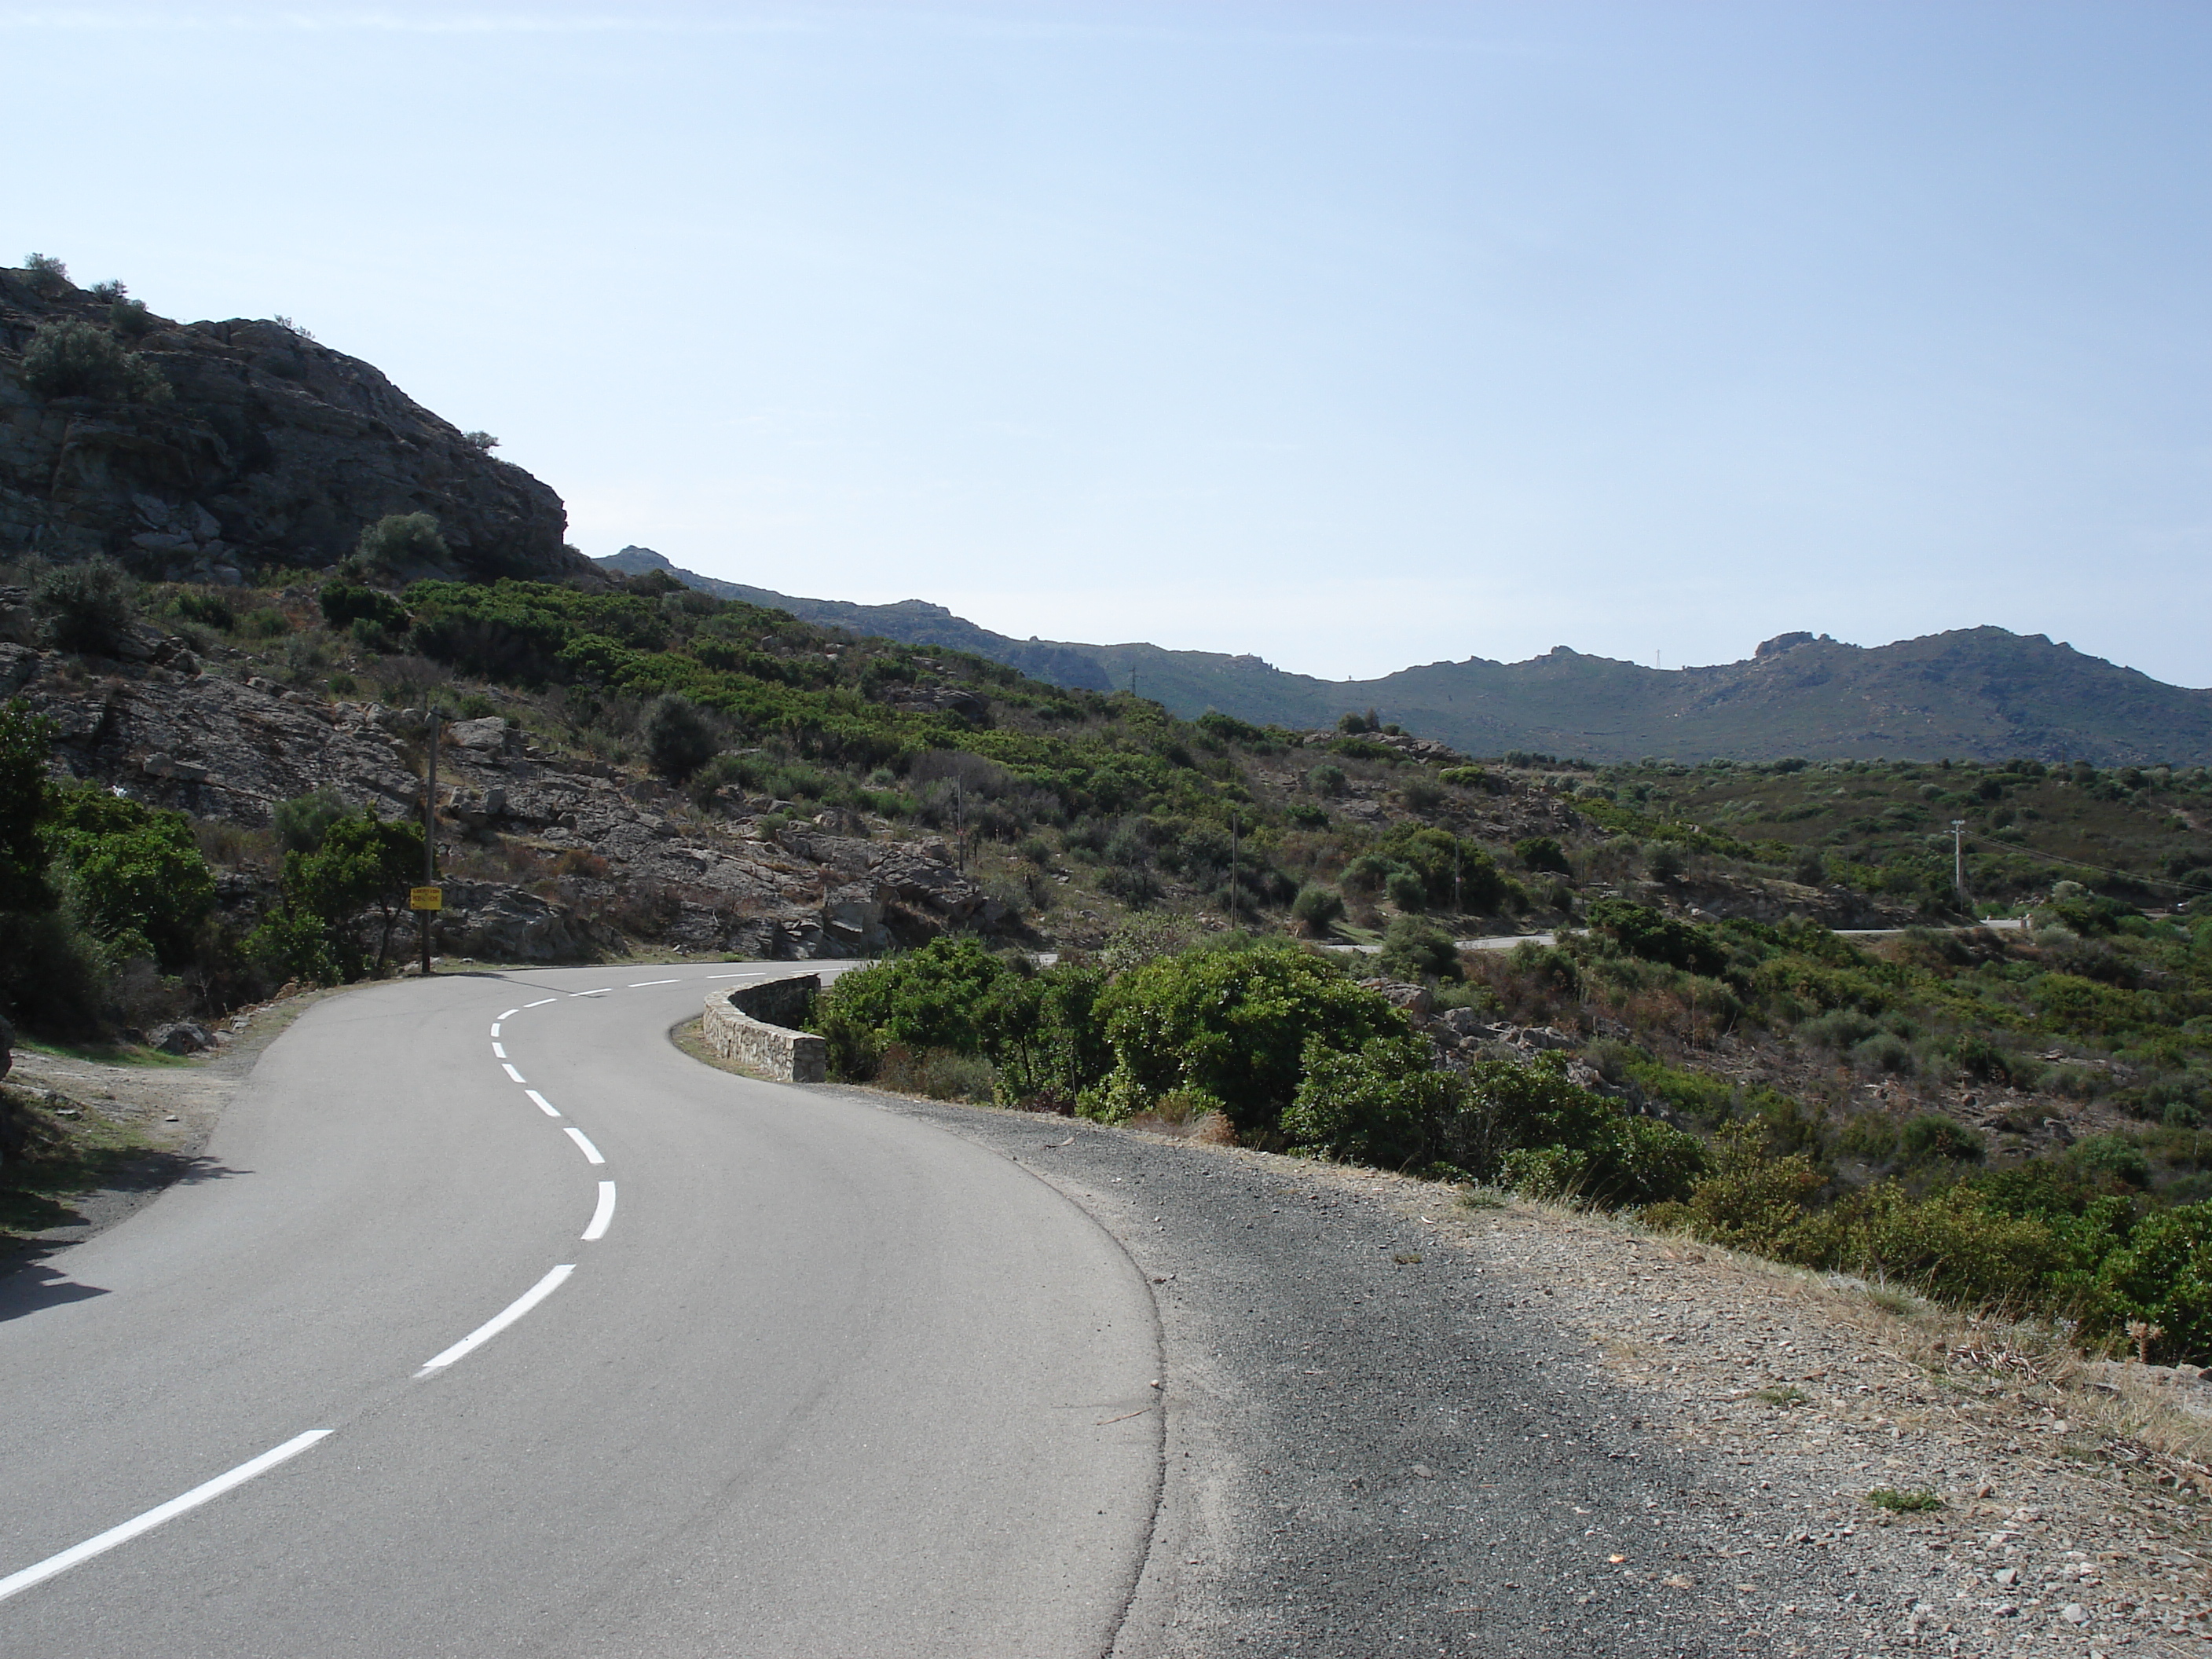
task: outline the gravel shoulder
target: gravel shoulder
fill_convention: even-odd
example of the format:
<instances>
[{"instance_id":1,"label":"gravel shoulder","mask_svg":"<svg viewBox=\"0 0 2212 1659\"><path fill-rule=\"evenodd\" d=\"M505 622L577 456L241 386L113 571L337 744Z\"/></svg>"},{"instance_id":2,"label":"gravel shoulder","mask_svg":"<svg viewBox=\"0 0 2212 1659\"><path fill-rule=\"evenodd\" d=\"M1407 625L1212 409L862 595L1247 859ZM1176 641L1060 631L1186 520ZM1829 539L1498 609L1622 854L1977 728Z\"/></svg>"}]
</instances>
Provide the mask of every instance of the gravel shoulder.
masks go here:
<instances>
[{"instance_id":1,"label":"gravel shoulder","mask_svg":"<svg viewBox=\"0 0 2212 1659\"><path fill-rule=\"evenodd\" d=\"M1156 1545L1116 1652L1145 1659L1232 1655L1565 1654L2207 1654L2212 1422L2184 1408L2212 1389L2140 1367L2088 1366L2007 1327L1978 1326L1913 1301L1577 1214L1414 1181L1072 1121L848 1090L844 1093L988 1145L1062 1191L1110 1229L1154 1285L1164 1338L1168 1479ZM1942 1508L1895 1515L1868 1501L1878 1488L1936 1492Z\"/></svg>"}]
</instances>

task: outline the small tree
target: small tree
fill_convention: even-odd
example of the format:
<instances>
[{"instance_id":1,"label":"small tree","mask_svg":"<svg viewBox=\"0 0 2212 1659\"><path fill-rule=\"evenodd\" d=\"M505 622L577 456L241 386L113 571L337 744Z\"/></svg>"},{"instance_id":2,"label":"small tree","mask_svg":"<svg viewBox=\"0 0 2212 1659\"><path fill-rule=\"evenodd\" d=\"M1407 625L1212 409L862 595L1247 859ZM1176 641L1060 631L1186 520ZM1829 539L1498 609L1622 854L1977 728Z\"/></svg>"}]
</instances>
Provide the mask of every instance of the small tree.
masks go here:
<instances>
[{"instance_id":1,"label":"small tree","mask_svg":"<svg viewBox=\"0 0 2212 1659\"><path fill-rule=\"evenodd\" d=\"M387 515L364 529L356 545L356 555L370 569L398 575L414 568L443 567L451 561L451 551L440 532L439 520L427 512Z\"/></svg>"},{"instance_id":2,"label":"small tree","mask_svg":"<svg viewBox=\"0 0 2212 1659\"><path fill-rule=\"evenodd\" d=\"M61 649L111 656L126 636L133 618L132 582L122 568L104 556L48 570L35 584L35 595L49 612L46 629L52 643Z\"/></svg>"},{"instance_id":3,"label":"small tree","mask_svg":"<svg viewBox=\"0 0 2212 1659\"><path fill-rule=\"evenodd\" d=\"M284 859L283 887L288 907L318 921L323 928L329 960L343 973L358 971L361 953L346 929L355 918L372 908L380 913L381 926L376 966L380 974L389 959L392 934L410 889L422 870L423 836L419 824L384 822L365 812L330 823L319 849L312 853L291 852Z\"/></svg>"},{"instance_id":4,"label":"small tree","mask_svg":"<svg viewBox=\"0 0 2212 1659\"><path fill-rule=\"evenodd\" d=\"M500 440L489 432L482 430L473 430L463 434L463 441L480 453L488 454L500 445Z\"/></svg>"},{"instance_id":5,"label":"small tree","mask_svg":"<svg viewBox=\"0 0 2212 1659\"><path fill-rule=\"evenodd\" d=\"M720 735L708 714L697 705L679 696L666 694L656 699L648 709L641 727L647 757L653 768L674 782L681 783L715 756L720 747Z\"/></svg>"},{"instance_id":6,"label":"small tree","mask_svg":"<svg viewBox=\"0 0 2212 1659\"><path fill-rule=\"evenodd\" d=\"M25 268L34 287L46 295L56 295L70 285L65 264L57 257L33 252L26 257Z\"/></svg>"}]
</instances>

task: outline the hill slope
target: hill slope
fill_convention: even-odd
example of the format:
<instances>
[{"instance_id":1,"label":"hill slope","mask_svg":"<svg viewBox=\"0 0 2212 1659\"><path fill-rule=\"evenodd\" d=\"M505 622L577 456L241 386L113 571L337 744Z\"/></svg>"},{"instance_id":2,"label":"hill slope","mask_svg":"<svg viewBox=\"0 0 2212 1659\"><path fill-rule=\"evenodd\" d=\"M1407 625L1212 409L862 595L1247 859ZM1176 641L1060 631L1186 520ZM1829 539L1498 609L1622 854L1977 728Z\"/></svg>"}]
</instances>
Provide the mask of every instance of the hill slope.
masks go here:
<instances>
[{"instance_id":1,"label":"hill slope","mask_svg":"<svg viewBox=\"0 0 2212 1659\"><path fill-rule=\"evenodd\" d=\"M1211 708L1252 721L1297 728L1329 725L1344 711L1374 708L1383 720L1475 754L1533 750L1613 762L1656 756L1681 760L1914 757L2084 759L2099 765L2212 762L2212 692L2174 687L2049 640L1990 627L1956 630L1869 649L1802 633L1767 641L1748 661L1665 672L1560 648L1522 664L1474 659L1412 667L1372 681L1328 682L1276 669L1255 656L1169 650L1146 643L1105 645L1011 639L920 600L875 606L793 597L679 570L653 550L633 546L597 563L625 574L665 569L698 590L787 611L804 620L899 641L968 650L1067 687L1128 688L1188 719Z\"/></svg>"}]
</instances>

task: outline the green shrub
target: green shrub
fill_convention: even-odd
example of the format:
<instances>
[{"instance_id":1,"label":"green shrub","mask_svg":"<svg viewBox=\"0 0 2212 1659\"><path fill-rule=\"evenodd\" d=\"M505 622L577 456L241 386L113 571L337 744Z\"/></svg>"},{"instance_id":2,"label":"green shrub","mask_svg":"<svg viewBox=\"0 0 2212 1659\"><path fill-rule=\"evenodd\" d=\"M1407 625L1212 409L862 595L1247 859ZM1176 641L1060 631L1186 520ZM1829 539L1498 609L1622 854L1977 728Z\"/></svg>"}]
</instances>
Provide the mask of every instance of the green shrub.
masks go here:
<instances>
[{"instance_id":1,"label":"green shrub","mask_svg":"<svg viewBox=\"0 0 2212 1659\"><path fill-rule=\"evenodd\" d=\"M1985 1146L1983 1135L1938 1114L1922 1114L1903 1124L1899 1138L1901 1151L1908 1159L1917 1160L1936 1158L1960 1161L1978 1161L1984 1156Z\"/></svg>"},{"instance_id":2,"label":"green shrub","mask_svg":"<svg viewBox=\"0 0 2212 1659\"><path fill-rule=\"evenodd\" d=\"M1310 1042L1303 1058L1304 1078L1281 1120L1282 1133L1291 1148L1340 1160L1400 1170L1425 1168L1441 1160L1448 1143L1451 1122L1465 1107L1467 1091L1458 1076L1435 1068L1425 1042L1416 1037L1370 1038L1355 1056L1332 1050L1317 1042Z\"/></svg>"},{"instance_id":3,"label":"green shrub","mask_svg":"<svg viewBox=\"0 0 2212 1659\"><path fill-rule=\"evenodd\" d=\"M1514 842L1513 850L1516 856L1526 868L1533 871L1571 874L1572 870L1564 848L1554 837L1537 836Z\"/></svg>"},{"instance_id":4,"label":"green shrub","mask_svg":"<svg viewBox=\"0 0 2212 1659\"><path fill-rule=\"evenodd\" d=\"M2161 1329L2160 1349L2177 1358L2203 1362L2212 1354L2212 1202L2203 1202L2152 1214L2136 1224L2125 1244L2104 1260L2097 1276L2108 1328L2116 1330L2127 1320L2137 1320Z\"/></svg>"},{"instance_id":5,"label":"green shrub","mask_svg":"<svg viewBox=\"0 0 2212 1659\"><path fill-rule=\"evenodd\" d=\"M982 1014L994 991L1017 971L971 937L944 937L931 941L918 951L843 975L817 1000L811 1027L824 1037L834 1075L852 1081L872 1078L883 1055L894 1043L913 1053L935 1049L975 1055L986 1050L988 1032Z\"/></svg>"},{"instance_id":6,"label":"green shrub","mask_svg":"<svg viewBox=\"0 0 2212 1659\"><path fill-rule=\"evenodd\" d=\"M425 511L402 514L388 514L362 530L356 548L356 555L368 568L396 575L418 574L426 569L441 569L451 563L451 550L441 534L438 519Z\"/></svg>"},{"instance_id":7,"label":"green shrub","mask_svg":"<svg viewBox=\"0 0 2212 1659\"><path fill-rule=\"evenodd\" d=\"M36 596L49 613L46 628L53 644L64 650L111 656L128 635L134 617L133 583L120 566L103 556L76 563L58 566L41 574L34 586Z\"/></svg>"},{"instance_id":8,"label":"green shrub","mask_svg":"<svg viewBox=\"0 0 2212 1659\"><path fill-rule=\"evenodd\" d=\"M877 1064L873 1080L881 1087L898 1092L920 1095L932 1099L986 1102L993 1097L996 1080L991 1062L981 1056L939 1048L915 1051L896 1042L885 1048Z\"/></svg>"},{"instance_id":9,"label":"green shrub","mask_svg":"<svg viewBox=\"0 0 2212 1659\"><path fill-rule=\"evenodd\" d=\"M1756 1125L1738 1123L1723 1127L1712 1143L1711 1172L1694 1184L1685 1199L1657 1206L1647 1212L1645 1218L1654 1225L1680 1230L1725 1247L1767 1255L1779 1254L1804 1216L1804 1203L1825 1184L1823 1176L1802 1153L1775 1159L1766 1154L1764 1136Z\"/></svg>"},{"instance_id":10,"label":"green shrub","mask_svg":"<svg viewBox=\"0 0 2212 1659\"><path fill-rule=\"evenodd\" d=\"M235 627L237 617L232 607L223 598L215 594L186 591L178 594L173 603L174 613L186 621L227 632Z\"/></svg>"},{"instance_id":11,"label":"green shrub","mask_svg":"<svg viewBox=\"0 0 2212 1659\"><path fill-rule=\"evenodd\" d=\"M272 810L272 828L281 847L285 850L310 854L319 848L331 825L347 814L349 810L332 789L326 787L307 794L278 802Z\"/></svg>"},{"instance_id":12,"label":"green shrub","mask_svg":"<svg viewBox=\"0 0 2212 1659\"><path fill-rule=\"evenodd\" d=\"M395 635L405 630L410 619L407 609L390 595L367 586L336 581L325 584L319 592L319 606L327 625L333 629L349 629L365 622L371 631Z\"/></svg>"},{"instance_id":13,"label":"green shrub","mask_svg":"<svg viewBox=\"0 0 2212 1659\"><path fill-rule=\"evenodd\" d=\"M110 332L85 321L70 319L40 325L24 349L21 375L26 387L41 398L80 397L113 403L156 404L169 400L174 392L156 366L125 347Z\"/></svg>"},{"instance_id":14,"label":"green shrub","mask_svg":"<svg viewBox=\"0 0 2212 1659\"><path fill-rule=\"evenodd\" d=\"M1383 975L1392 978L1417 981L1432 979L1457 980L1463 975L1456 945L1451 934L1437 926L1407 915L1394 920L1386 931L1377 964Z\"/></svg>"},{"instance_id":15,"label":"green shrub","mask_svg":"<svg viewBox=\"0 0 2212 1659\"><path fill-rule=\"evenodd\" d=\"M1346 782L1346 773L1334 764L1322 763L1314 767L1306 775L1306 785L1316 794L1332 798L1343 793Z\"/></svg>"},{"instance_id":16,"label":"green shrub","mask_svg":"<svg viewBox=\"0 0 2212 1659\"><path fill-rule=\"evenodd\" d=\"M1425 909L1427 904L1426 884L1416 872L1402 868L1392 872L1384 880L1384 890L1390 902L1401 910L1410 913L1417 913Z\"/></svg>"},{"instance_id":17,"label":"green shrub","mask_svg":"<svg viewBox=\"0 0 2212 1659\"><path fill-rule=\"evenodd\" d=\"M1626 953L1706 976L1717 976L1728 965L1727 951L1708 931L1675 919L1651 907L1617 899L1601 899L1590 903L1587 914L1593 930L1609 936Z\"/></svg>"},{"instance_id":18,"label":"green shrub","mask_svg":"<svg viewBox=\"0 0 2212 1659\"><path fill-rule=\"evenodd\" d=\"M43 836L76 915L119 957L155 956L166 964L176 965L190 958L195 933L213 908L215 884L185 817L179 812L145 806L91 787L73 786L52 792Z\"/></svg>"},{"instance_id":19,"label":"green shrub","mask_svg":"<svg viewBox=\"0 0 2212 1659\"><path fill-rule=\"evenodd\" d=\"M1880 1024L1855 1008L1841 1008L1802 1021L1795 1027L1795 1035L1801 1042L1841 1053L1880 1033Z\"/></svg>"},{"instance_id":20,"label":"green shrub","mask_svg":"<svg viewBox=\"0 0 2212 1659\"><path fill-rule=\"evenodd\" d=\"M1332 889L1320 884L1309 884L1301 888L1291 905L1292 915L1310 937L1324 937L1343 915L1345 907L1340 895Z\"/></svg>"},{"instance_id":21,"label":"green shrub","mask_svg":"<svg viewBox=\"0 0 2212 1659\"><path fill-rule=\"evenodd\" d=\"M642 724L647 756L653 769L679 785L714 757L721 746L720 733L712 718L696 704L681 696L665 694L650 704Z\"/></svg>"},{"instance_id":22,"label":"green shrub","mask_svg":"<svg viewBox=\"0 0 2212 1659\"><path fill-rule=\"evenodd\" d=\"M1355 1053L1370 1038L1405 1035L1405 1018L1382 998L1358 987L1338 963L1286 945L1267 944L1244 950L1213 949L1157 959L1118 978L1097 1003L1115 1062L1105 1086L1103 1109L1113 1117L1127 1117L1169 1092L1196 1093L1217 1103L1243 1139L1271 1133L1299 1088L1309 1041L1337 1053Z\"/></svg>"},{"instance_id":23,"label":"green shrub","mask_svg":"<svg viewBox=\"0 0 2212 1659\"><path fill-rule=\"evenodd\" d=\"M1863 1070L1893 1075L1910 1075L1917 1067L1916 1057L1911 1044L1893 1032L1880 1031L1851 1046L1850 1055L1853 1063Z\"/></svg>"}]
</instances>

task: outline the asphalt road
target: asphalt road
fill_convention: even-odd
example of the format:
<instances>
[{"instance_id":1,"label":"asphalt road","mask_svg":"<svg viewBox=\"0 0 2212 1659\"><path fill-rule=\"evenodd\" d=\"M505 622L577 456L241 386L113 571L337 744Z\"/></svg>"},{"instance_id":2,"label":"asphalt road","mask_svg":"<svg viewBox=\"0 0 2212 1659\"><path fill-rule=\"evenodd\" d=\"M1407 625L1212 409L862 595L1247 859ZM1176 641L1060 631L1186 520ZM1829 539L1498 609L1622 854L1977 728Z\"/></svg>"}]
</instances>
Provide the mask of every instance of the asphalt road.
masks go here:
<instances>
[{"instance_id":1,"label":"asphalt road","mask_svg":"<svg viewBox=\"0 0 2212 1659\"><path fill-rule=\"evenodd\" d=\"M317 1006L271 1047L218 1127L198 1174L110 1231L0 1280L0 1655L112 1656L1088 1656L1112 1646L1146 1561L1163 1476L1160 1334L1146 1279L1089 1213L991 1147L851 1097L757 1084L698 1066L662 1039L720 967L457 976L373 988ZM154 1523L83 1559L69 1553L142 1516ZM159 1509L229 1474L237 1483L164 1519Z\"/></svg>"}]
</instances>

